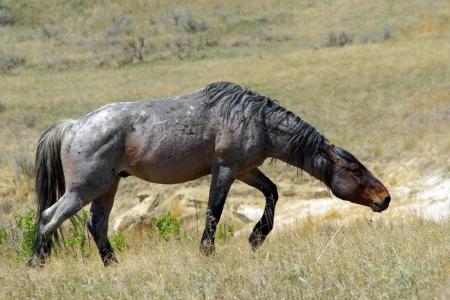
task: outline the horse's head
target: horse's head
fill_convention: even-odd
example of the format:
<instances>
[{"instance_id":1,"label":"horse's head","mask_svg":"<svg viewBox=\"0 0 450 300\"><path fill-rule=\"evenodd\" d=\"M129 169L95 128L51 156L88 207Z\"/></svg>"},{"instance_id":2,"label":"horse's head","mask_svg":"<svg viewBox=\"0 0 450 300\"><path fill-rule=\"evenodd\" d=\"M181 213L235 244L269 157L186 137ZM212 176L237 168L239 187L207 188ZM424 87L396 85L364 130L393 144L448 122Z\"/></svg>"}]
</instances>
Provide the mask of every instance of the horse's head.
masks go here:
<instances>
[{"instance_id":1,"label":"horse's head","mask_svg":"<svg viewBox=\"0 0 450 300\"><path fill-rule=\"evenodd\" d=\"M334 195L344 200L370 207L375 212L382 212L388 208L391 198L389 193L385 186L359 161L350 152L338 147L331 147L322 151L322 156L331 162L328 181L328 185Z\"/></svg>"}]
</instances>

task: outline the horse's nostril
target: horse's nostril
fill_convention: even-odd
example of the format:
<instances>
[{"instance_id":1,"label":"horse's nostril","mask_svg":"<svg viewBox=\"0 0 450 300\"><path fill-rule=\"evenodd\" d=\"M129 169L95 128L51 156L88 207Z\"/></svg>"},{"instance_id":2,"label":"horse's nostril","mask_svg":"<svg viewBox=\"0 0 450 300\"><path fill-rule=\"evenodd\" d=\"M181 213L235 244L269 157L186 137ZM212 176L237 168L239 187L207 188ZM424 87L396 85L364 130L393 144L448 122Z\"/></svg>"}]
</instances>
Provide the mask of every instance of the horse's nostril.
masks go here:
<instances>
[{"instance_id":1,"label":"horse's nostril","mask_svg":"<svg viewBox=\"0 0 450 300\"><path fill-rule=\"evenodd\" d=\"M386 196L384 200L384 204L387 205L390 203L391 199L390 195L388 196Z\"/></svg>"}]
</instances>

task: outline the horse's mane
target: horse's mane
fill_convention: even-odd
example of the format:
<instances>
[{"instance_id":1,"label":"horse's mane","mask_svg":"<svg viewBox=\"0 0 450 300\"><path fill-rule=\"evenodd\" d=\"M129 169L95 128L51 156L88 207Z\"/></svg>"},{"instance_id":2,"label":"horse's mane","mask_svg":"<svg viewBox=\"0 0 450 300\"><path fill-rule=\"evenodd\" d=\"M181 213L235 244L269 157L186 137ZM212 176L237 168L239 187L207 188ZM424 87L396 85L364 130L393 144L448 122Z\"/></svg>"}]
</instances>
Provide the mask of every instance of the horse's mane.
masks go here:
<instances>
[{"instance_id":1,"label":"horse's mane","mask_svg":"<svg viewBox=\"0 0 450 300\"><path fill-rule=\"evenodd\" d=\"M204 91L207 96L207 106L213 106L220 103L225 121L236 120L244 125L242 128L246 128L251 118L259 122L266 130L270 131L275 125L268 125L265 121L267 117L271 116L278 128L291 135L291 137L286 147L289 151L291 161L301 168L305 165L304 157L315 156L319 153L320 149L328 149L330 145L325 137L312 126L290 111L279 105L278 101L272 99L233 83L225 82L214 82L205 87ZM327 160L322 159L314 164L321 169L320 179L326 183L330 182L331 170L331 165ZM279 126L290 120L294 120L287 124L289 125ZM247 110L249 118L243 115ZM239 111L242 115L235 115Z\"/></svg>"}]
</instances>

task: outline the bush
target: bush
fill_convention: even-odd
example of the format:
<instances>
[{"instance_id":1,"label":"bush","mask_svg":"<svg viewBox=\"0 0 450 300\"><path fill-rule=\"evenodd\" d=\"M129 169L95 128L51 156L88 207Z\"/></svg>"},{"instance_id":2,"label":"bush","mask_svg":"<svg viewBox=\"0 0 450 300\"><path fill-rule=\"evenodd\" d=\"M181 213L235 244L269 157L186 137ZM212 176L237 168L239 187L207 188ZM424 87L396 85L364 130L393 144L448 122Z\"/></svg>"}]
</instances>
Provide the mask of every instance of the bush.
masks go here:
<instances>
[{"instance_id":1,"label":"bush","mask_svg":"<svg viewBox=\"0 0 450 300\"><path fill-rule=\"evenodd\" d=\"M226 240L234 236L235 231L233 226L232 225L224 224L219 224L216 231L216 238L220 240Z\"/></svg>"},{"instance_id":2,"label":"bush","mask_svg":"<svg viewBox=\"0 0 450 300\"><path fill-rule=\"evenodd\" d=\"M218 38L214 35L210 35L205 33L193 35L182 35L178 36L168 45L171 49L173 54L177 56L179 59L183 59L187 57L194 57L198 55L198 51L204 49L211 47L217 46L218 42Z\"/></svg>"},{"instance_id":3,"label":"bush","mask_svg":"<svg viewBox=\"0 0 450 300\"><path fill-rule=\"evenodd\" d=\"M0 102L0 113L6 110L6 105L2 102Z\"/></svg>"},{"instance_id":4,"label":"bush","mask_svg":"<svg viewBox=\"0 0 450 300\"><path fill-rule=\"evenodd\" d=\"M35 113L31 112L28 112L24 114L22 118L23 120L24 125L28 128L32 128L36 125L37 119L37 117Z\"/></svg>"},{"instance_id":5,"label":"bush","mask_svg":"<svg viewBox=\"0 0 450 300\"><path fill-rule=\"evenodd\" d=\"M130 16L119 14L113 14L110 19L111 23L110 27L107 28L104 32L104 36L107 37L116 36L122 34L130 35L134 32L134 28L133 24L132 19Z\"/></svg>"},{"instance_id":6,"label":"bush","mask_svg":"<svg viewBox=\"0 0 450 300\"><path fill-rule=\"evenodd\" d=\"M144 39L141 37L136 40L130 40L122 43L110 49L99 54L92 59L92 64L97 67L119 67L131 64L137 64L143 62Z\"/></svg>"},{"instance_id":7,"label":"bush","mask_svg":"<svg viewBox=\"0 0 450 300\"><path fill-rule=\"evenodd\" d=\"M0 246L4 246L2 245L6 244L8 237L8 233L6 228L0 228Z\"/></svg>"},{"instance_id":8,"label":"bush","mask_svg":"<svg viewBox=\"0 0 450 300\"><path fill-rule=\"evenodd\" d=\"M7 73L25 64L25 59L22 57L14 55L4 55L0 54L1 55L0 60L0 73Z\"/></svg>"},{"instance_id":9,"label":"bush","mask_svg":"<svg viewBox=\"0 0 450 300\"><path fill-rule=\"evenodd\" d=\"M121 252L128 248L128 245L126 241L124 233L121 231L119 231L112 235L111 235L109 239L110 239L111 245L115 251Z\"/></svg>"},{"instance_id":10,"label":"bush","mask_svg":"<svg viewBox=\"0 0 450 300\"><path fill-rule=\"evenodd\" d=\"M63 71L71 68L77 65L79 65L83 63L83 61L77 59L61 57L62 56L50 56L40 62L40 66L44 67L42 68L54 69L59 71Z\"/></svg>"},{"instance_id":11,"label":"bush","mask_svg":"<svg viewBox=\"0 0 450 300\"><path fill-rule=\"evenodd\" d=\"M54 39L61 40L64 38L65 32L63 27L56 25L45 25L40 28L40 36L44 39Z\"/></svg>"},{"instance_id":12,"label":"bush","mask_svg":"<svg viewBox=\"0 0 450 300\"><path fill-rule=\"evenodd\" d=\"M159 239L161 239L165 241L167 241L171 238L179 239L180 237L181 221L175 217L170 214L166 214L161 216L155 220L155 225L157 229Z\"/></svg>"},{"instance_id":13,"label":"bush","mask_svg":"<svg viewBox=\"0 0 450 300\"><path fill-rule=\"evenodd\" d=\"M265 28L260 28L257 32L257 38L262 41L286 41L291 39L291 36L287 33L274 33Z\"/></svg>"},{"instance_id":14,"label":"bush","mask_svg":"<svg viewBox=\"0 0 450 300\"><path fill-rule=\"evenodd\" d=\"M393 36L393 31L394 33L393 26L390 24L385 24L383 28L383 40L388 40L392 38Z\"/></svg>"},{"instance_id":15,"label":"bush","mask_svg":"<svg viewBox=\"0 0 450 300\"><path fill-rule=\"evenodd\" d=\"M183 27L186 32L193 33L206 30L208 26L206 21L201 19L195 19L194 16L190 10L189 10L186 16L186 19L184 25L183 23Z\"/></svg>"},{"instance_id":16,"label":"bush","mask_svg":"<svg viewBox=\"0 0 450 300\"><path fill-rule=\"evenodd\" d=\"M0 206L0 210L5 214L10 214L8 213L12 212L13 208L12 204L10 202L7 201L3 202Z\"/></svg>"},{"instance_id":17,"label":"bush","mask_svg":"<svg viewBox=\"0 0 450 300\"><path fill-rule=\"evenodd\" d=\"M65 242L67 246L71 248L74 253L77 253L79 250L82 257L86 256L88 253L88 234L87 230L88 214L87 210L82 209L79 213L70 219L71 225L72 225L69 229L69 238Z\"/></svg>"},{"instance_id":18,"label":"bush","mask_svg":"<svg viewBox=\"0 0 450 300\"><path fill-rule=\"evenodd\" d=\"M334 32L329 32L326 38L325 45L327 47L338 47L336 46L342 47L346 45L349 45L353 43L353 34L350 32L342 30L338 33Z\"/></svg>"},{"instance_id":19,"label":"bush","mask_svg":"<svg viewBox=\"0 0 450 300\"><path fill-rule=\"evenodd\" d=\"M203 19L196 18L191 8L187 8L184 12L180 10L174 10L171 15L175 26L189 33L194 33L204 31L208 28L208 23Z\"/></svg>"},{"instance_id":20,"label":"bush","mask_svg":"<svg viewBox=\"0 0 450 300\"><path fill-rule=\"evenodd\" d=\"M88 210L82 209L79 213L70 219L70 225L62 229L66 238L54 245L54 250L58 251L65 250L71 250L71 253L75 256L88 257L91 253L91 246L89 242L89 236L87 228L88 216ZM37 227L36 223L36 215L35 210L31 209L22 214L16 213L14 216L14 225L9 232L13 247L20 257L28 259L32 254L34 241L36 236ZM124 251L128 246L122 232L119 232L111 237L111 245L118 251ZM0 246L6 243L8 239L8 230L5 228L0 228Z\"/></svg>"},{"instance_id":21,"label":"bush","mask_svg":"<svg viewBox=\"0 0 450 300\"><path fill-rule=\"evenodd\" d=\"M6 6L4 6L3 1L0 1L0 26L11 26L15 24L16 22L16 18Z\"/></svg>"},{"instance_id":22,"label":"bush","mask_svg":"<svg viewBox=\"0 0 450 300\"><path fill-rule=\"evenodd\" d=\"M365 32L361 35L360 39L361 43L365 44L368 43L372 42L372 39L369 33Z\"/></svg>"},{"instance_id":23,"label":"bush","mask_svg":"<svg viewBox=\"0 0 450 300\"><path fill-rule=\"evenodd\" d=\"M20 256L27 258L31 256L32 253L34 240L36 235L37 227L35 223L35 219L36 213L33 209L29 209L27 212L22 215L20 214L15 214L14 218L16 227L18 230L20 240L17 246L17 250Z\"/></svg>"},{"instance_id":24,"label":"bush","mask_svg":"<svg viewBox=\"0 0 450 300\"><path fill-rule=\"evenodd\" d=\"M35 175L35 167L34 160L29 154L24 152L25 151L20 151L15 158L16 172L16 177L19 178L26 178L33 179Z\"/></svg>"}]
</instances>

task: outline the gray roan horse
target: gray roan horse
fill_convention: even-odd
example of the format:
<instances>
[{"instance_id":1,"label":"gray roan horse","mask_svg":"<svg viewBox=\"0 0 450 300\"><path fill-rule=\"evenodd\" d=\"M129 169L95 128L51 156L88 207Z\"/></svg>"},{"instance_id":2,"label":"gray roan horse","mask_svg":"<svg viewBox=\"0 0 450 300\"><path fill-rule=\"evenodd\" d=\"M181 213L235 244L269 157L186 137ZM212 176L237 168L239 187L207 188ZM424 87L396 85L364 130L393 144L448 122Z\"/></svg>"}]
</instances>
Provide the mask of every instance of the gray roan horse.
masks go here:
<instances>
[{"instance_id":1,"label":"gray roan horse","mask_svg":"<svg viewBox=\"0 0 450 300\"><path fill-rule=\"evenodd\" d=\"M190 94L158 100L110 104L86 115L80 119L62 122L46 130L39 141L36 156L36 183L38 212L37 223L38 227L33 256L27 263L32 266L41 265L50 252L53 239L60 225L86 205L91 203L88 227L95 241L104 264L108 265L117 261L107 236L109 216L120 178L132 175L150 182L166 184L183 183L212 173L205 227L200 246L201 251L206 254L213 254L216 227L219 221L230 186L237 179L261 191L266 201L264 213L248 239L253 250L260 246L273 227L275 205L278 199L277 187L257 168L268 158L278 159L303 170L325 183L336 197L370 207L376 212L384 211L389 205L390 197L388 190L349 152L332 144L312 126L271 99L232 83L218 82Z\"/></svg>"}]
</instances>

